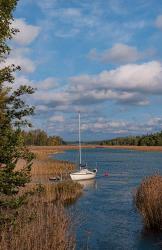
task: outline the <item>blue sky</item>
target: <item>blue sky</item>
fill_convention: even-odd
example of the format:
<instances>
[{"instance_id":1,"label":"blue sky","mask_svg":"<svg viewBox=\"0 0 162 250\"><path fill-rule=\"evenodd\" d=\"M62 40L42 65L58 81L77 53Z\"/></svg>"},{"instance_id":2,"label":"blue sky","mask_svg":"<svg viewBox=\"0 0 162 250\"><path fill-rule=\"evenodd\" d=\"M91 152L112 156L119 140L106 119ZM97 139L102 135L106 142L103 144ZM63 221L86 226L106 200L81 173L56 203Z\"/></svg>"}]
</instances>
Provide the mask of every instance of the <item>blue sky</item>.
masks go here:
<instances>
[{"instance_id":1,"label":"blue sky","mask_svg":"<svg viewBox=\"0 0 162 250\"><path fill-rule=\"evenodd\" d=\"M93 140L110 138L120 136L151 133L162 129L162 54L162 2L157 0L88 0L20 0L14 15L15 19L13 25L21 30L13 40L11 45L13 50L7 62L19 64L23 70L16 77L16 86L23 84L29 84L37 88L36 93L27 101L36 106L36 115L32 118L33 128L42 128L48 133L62 136L67 140L75 140L77 136L77 111L81 110L83 136L83 140Z\"/></svg>"}]
</instances>

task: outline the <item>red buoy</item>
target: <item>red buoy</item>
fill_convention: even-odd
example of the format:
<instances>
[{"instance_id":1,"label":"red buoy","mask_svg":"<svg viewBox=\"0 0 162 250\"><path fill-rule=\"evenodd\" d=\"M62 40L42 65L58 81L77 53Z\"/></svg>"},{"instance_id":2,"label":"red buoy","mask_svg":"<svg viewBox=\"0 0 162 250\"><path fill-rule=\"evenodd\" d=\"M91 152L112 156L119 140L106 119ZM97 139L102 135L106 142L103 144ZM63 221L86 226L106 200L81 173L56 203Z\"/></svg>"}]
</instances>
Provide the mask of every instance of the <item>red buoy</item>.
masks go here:
<instances>
[{"instance_id":1,"label":"red buoy","mask_svg":"<svg viewBox=\"0 0 162 250\"><path fill-rule=\"evenodd\" d=\"M104 176L109 176L109 173L108 172L104 172Z\"/></svg>"}]
</instances>

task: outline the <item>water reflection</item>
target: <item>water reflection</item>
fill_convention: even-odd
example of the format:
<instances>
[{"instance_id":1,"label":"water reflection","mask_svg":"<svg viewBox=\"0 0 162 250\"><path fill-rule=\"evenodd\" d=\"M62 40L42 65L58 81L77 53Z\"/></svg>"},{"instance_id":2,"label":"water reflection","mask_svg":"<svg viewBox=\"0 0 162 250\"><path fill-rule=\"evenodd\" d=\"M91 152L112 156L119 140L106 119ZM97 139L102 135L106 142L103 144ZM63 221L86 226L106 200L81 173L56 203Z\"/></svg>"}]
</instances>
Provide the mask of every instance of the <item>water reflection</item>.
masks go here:
<instances>
[{"instance_id":1,"label":"water reflection","mask_svg":"<svg viewBox=\"0 0 162 250\"><path fill-rule=\"evenodd\" d=\"M138 240L138 249L143 250L152 249L157 250L161 250L162 248L162 237L161 233L153 232L148 232L142 231L142 232L139 237Z\"/></svg>"},{"instance_id":2,"label":"water reflection","mask_svg":"<svg viewBox=\"0 0 162 250\"><path fill-rule=\"evenodd\" d=\"M76 181L79 183L83 186L84 189L97 189L97 183L96 179L89 179L91 180L86 180Z\"/></svg>"}]
</instances>

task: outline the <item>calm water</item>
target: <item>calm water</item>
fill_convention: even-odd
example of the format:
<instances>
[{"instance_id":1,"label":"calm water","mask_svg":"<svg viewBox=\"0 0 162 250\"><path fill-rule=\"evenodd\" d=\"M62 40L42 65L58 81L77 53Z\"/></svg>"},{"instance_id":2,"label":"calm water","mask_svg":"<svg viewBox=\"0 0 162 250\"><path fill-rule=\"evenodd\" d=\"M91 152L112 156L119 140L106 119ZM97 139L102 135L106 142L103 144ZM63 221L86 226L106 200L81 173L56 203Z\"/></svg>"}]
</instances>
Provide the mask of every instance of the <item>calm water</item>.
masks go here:
<instances>
[{"instance_id":1,"label":"calm water","mask_svg":"<svg viewBox=\"0 0 162 250\"><path fill-rule=\"evenodd\" d=\"M133 204L133 191L140 183L143 177L153 174L157 171L162 172L162 153L154 152L144 152L128 150L106 149L87 149L83 151L83 160L92 168L96 167L97 162L98 174L96 180L82 182L84 186L84 195L74 204L73 209L77 214L77 249L89 249L94 250L98 249L119 250L136 249L143 250L162 249L162 239L159 235L145 234L142 231L142 224L141 219ZM69 160L73 162L77 163L78 159L78 152L74 150L70 150L56 156L57 159ZM105 178L104 173L108 170L109 176Z\"/></svg>"}]
</instances>

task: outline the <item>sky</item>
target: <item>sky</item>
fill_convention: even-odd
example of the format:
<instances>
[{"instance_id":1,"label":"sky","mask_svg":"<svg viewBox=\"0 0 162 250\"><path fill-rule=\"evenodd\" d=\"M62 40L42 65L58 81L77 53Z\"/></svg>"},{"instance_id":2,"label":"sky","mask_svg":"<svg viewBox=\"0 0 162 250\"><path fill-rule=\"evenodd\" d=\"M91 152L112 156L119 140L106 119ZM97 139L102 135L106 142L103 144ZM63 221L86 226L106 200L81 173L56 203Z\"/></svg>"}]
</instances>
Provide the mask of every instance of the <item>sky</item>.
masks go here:
<instances>
[{"instance_id":1,"label":"sky","mask_svg":"<svg viewBox=\"0 0 162 250\"><path fill-rule=\"evenodd\" d=\"M78 126L78 110L81 114L82 140L98 140L124 136L146 134L162 130L162 12L162 1L157 0L43 0L20 0L14 15L13 26L20 30L11 43L12 52L7 60L7 64L14 63L21 66L21 72L16 74L15 86L22 84L28 84L38 89L31 98L26 98L27 102L36 106L35 114L31 119L34 129L39 128L44 130L50 135L60 135L66 140L77 140Z\"/></svg>"}]
</instances>

